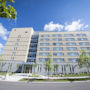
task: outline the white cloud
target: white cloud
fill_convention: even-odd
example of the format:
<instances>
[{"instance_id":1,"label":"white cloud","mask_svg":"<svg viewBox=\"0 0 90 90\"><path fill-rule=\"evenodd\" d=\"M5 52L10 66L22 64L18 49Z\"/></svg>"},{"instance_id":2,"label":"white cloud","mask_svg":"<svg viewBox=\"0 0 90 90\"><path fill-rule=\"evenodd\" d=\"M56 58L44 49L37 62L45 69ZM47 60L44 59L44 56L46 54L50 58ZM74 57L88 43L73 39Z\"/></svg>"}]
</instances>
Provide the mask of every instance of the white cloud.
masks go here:
<instances>
[{"instance_id":1,"label":"white cloud","mask_svg":"<svg viewBox=\"0 0 90 90\"><path fill-rule=\"evenodd\" d=\"M65 25L65 30L68 31L74 31L79 30L83 30L89 26L87 25L86 25L79 23L82 21L78 20L77 21L73 21L71 24L67 25Z\"/></svg>"},{"instance_id":2,"label":"white cloud","mask_svg":"<svg viewBox=\"0 0 90 90\"><path fill-rule=\"evenodd\" d=\"M71 24L69 24L65 22L67 24L63 25L58 23L56 24L52 23L54 22L52 21L49 23L44 25L44 31L64 31L62 30L69 31L75 31L84 30L89 27L87 26L89 25L84 25L83 22L82 24L80 19L76 21L72 21Z\"/></svg>"},{"instance_id":3,"label":"white cloud","mask_svg":"<svg viewBox=\"0 0 90 90\"><path fill-rule=\"evenodd\" d=\"M2 46L4 45L0 43L0 54L2 50L4 46Z\"/></svg>"},{"instance_id":4,"label":"white cloud","mask_svg":"<svg viewBox=\"0 0 90 90\"><path fill-rule=\"evenodd\" d=\"M44 30L45 31L61 31L62 30L64 26L63 25L56 23L58 24L54 24L52 20L50 23L46 24L45 23Z\"/></svg>"},{"instance_id":5,"label":"white cloud","mask_svg":"<svg viewBox=\"0 0 90 90\"><path fill-rule=\"evenodd\" d=\"M9 33L5 27L0 23L0 36L3 40L7 40L7 34Z\"/></svg>"}]
</instances>

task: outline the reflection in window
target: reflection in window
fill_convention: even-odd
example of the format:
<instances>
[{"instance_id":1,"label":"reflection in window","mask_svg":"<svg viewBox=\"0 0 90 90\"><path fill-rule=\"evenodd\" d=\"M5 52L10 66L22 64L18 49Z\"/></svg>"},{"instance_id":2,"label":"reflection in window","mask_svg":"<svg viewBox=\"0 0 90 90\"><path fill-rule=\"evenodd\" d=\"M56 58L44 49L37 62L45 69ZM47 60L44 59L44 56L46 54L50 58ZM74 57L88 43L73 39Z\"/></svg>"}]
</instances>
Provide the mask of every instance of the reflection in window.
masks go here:
<instances>
[{"instance_id":1,"label":"reflection in window","mask_svg":"<svg viewBox=\"0 0 90 90\"><path fill-rule=\"evenodd\" d=\"M80 47L81 50L90 50L90 47Z\"/></svg>"},{"instance_id":2,"label":"reflection in window","mask_svg":"<svg viewBox=\"0 0 90 90\"><path fill-rule=\"evenodd\" d=\"M62 39L60 38L54 38L53 41L62 41Z\"/></svg>"},{"instance_id":3,"label":"reflection in window","mask_svg":"<svg viewBox=\"0 0 90 90\"><path fill-rule=\"evenodd\" d=\"M62 51L63 49L63 47L55 47L54 46L53 51Z\"/></svg>"},{"instance_id":4,"label":"reflection in window","mask_svg":"<svg viewBox=\"0 0 90 90\"><path fill-rule=\"evenodd\" d=\"M86 36L86 34L77 34L77 36L80 36L78 37L82 36Z\"/></svg>"},{"instance_id":5,"label":"reflection in window","mask_svg":"<svg viewBox=\"0 0 90 90\"><path fill-rule=\"evenodd\" d=\"M45 35L41 35L41 37L49 37L49 35L47 34L43 34Z\"/></svg>"},{"instance_id":6,"label":"reflection in window","mask_svg":"<svg viewBox=\"0 0 90 90\"><path fill-rule=\"evenodd\" d=\"M40 41L49 41L49 39L40 39Z\"/></svg>"},{"instance_id":7,"label":"reflection in window","mask_svg":"<svg viewBox=\"0 0 90 90\"><path fill-rule=\"evenodd\" d=\"M70 51L74 50L77 50L77 47L67 47L67 50L72 50Z\"/></svg>"},{"instance_id":8,"label":"reflection in window","mask_svg":"<svg viewBox=\"0 0 90 90\"><path fill-rule=\"evenodd\" d=\"M77 56L80 55L76 52L68 52L67 55L70 56Z\"/></svg>"},{"instance_id":9,"label":"reflection in window","mask_svg":"<svg viewBox=\"0 0 90 90\"><path fill-rule=\"evenodd\" d=\"M64 62L64 58L53 58L53 62L59 63L60 62Z\"/></svg>"},{"instance_id":10,"label":"reflection in window","mask_svg":"<svg viewBox=\"0 0 90 90\"><path fill-rule=\"evenodd\" d=\"M60 52L61 53L53 53L53 56L64 56L64 53Z\"/></svg>"},{"instance_id":11,"label":"reflection in window","mask_svg":"<svg viewBox=\"0 0 90 90\"><path fill-rule=\"evenodd\" d=\"M63 45L63 43L53 43L54 47L55 46Z\"/></svg>"},{"instance_id":12,"label":"reflection in window","mask_svg":"<svg viewBox=\"0 0 90 90\"><path fill-rule=\"evenodd\" d=\"M72 34L64 34L65 37L71 37L75 35Z\"/></svg>"},{"instance_id":13,"label":"reflection in window","mask_svg":"<svg viewBox=\"0 0 90 90\"><path fill-rule=\"evenodd\" d=\"M78 58L70 58L69 57L68 62L77 62L78 60Z\"/></svg>"},{"instance_id":14,"label":"reflection in window","mask_svg":"<svg viewBox=\"0 0 90 90\"><path fill-rule=\"evenodd\" d=\"M76 45L76 43L72 42L67 42L66 45L70 45L71 46Z\"/></svg>"},{"instance_id":15,"label":"reflection in window","mask_svg":"<svg viewBox=\"0 0 90 90\"><path fill-rule=\"evenodd\" d=\"M50 53L39 53L40 56L46 56L50 55Z\"/></svg>"},{"instance_id":16,"label":"reflection in window","mask_svg":"<svg viewBox=\"0 0 90 90\"><path fill-rule=\"evenodd\" d=\"M49 51L49 48L47 47L42 47L41 46L40 51Z\"/></svg>"},{"instance_id":17,"label":"reflection in window","mask_svg":"<svg viewBox=\"0 0 90 90\"><path fill-rule=\"evenodd\" d=\"M80 42L79 45L89 45L89 42Z\"/></svg>"},{"instance_id":18,"label":"reflection in window","mask_svg":"<svg viewBox=\"0 0 90 90\"><path fill-rule=\"evenodd\" d=\"M87 41L89 39L85 38L78 38L78 41Z\"/></svg>"},{"instance_id":19,"label":"reflection in window","mask_svg":"<svg viewBox=\"0 0 90 90\"><path fill-rule=\"evenodd\" d=\"M48 46L50 44L48 43L40 43L41 46Z\"/></svg>"},{"instance_id":20,"label":"reflection in window","mask_svg":"<svg viewBox=\"0 0 90 90\"><path fill-rule=\"evenodd\" d=\"M53 34L52 37L61 37L63 35L59 34Z\"/></svg>"},{"instance_id":21,"label":"reflection in window","mask_svg":"<svg viewBox=\"0 0 90 90\"><path fill-rule=\"evenodd\" d=\"M73 38L65 38L66 41L75 41L75 39Z\"/></svg>"}]
</instances>

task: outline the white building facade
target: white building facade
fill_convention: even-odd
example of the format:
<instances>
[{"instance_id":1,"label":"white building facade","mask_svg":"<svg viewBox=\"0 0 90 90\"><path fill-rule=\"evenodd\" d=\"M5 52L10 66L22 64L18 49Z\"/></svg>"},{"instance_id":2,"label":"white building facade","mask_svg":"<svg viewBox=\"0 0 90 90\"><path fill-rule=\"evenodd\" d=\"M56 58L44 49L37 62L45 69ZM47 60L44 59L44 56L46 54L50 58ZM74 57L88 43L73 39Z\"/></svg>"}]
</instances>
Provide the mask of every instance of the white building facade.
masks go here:
<instances>
[{"instance_id":1,"label":"white building facade","mask_svg":"<svg viewBox=\"0 0 90 90\"><path fill-rule=\"evenodd\" d=\"M90 31L84 31L66 32L36 32L32 29L34 28L13 28L11 32L5 47L2 54L3 56L3 65L2 69L3 71L7 71L8 69L8 63L12 65L10 66L13 67L9 70L12 72L16 72L31 73L46 74L44 62L49 60L48 55L51 55L52 61L52 65L57 64L59 65L58 69L58 73L74 73L83 72L87 72L87 69L85 68L80 69L78 66L78 63L77 63L79 55L81 50L85 50L89 56L90 54ZM34 70L33 65L34 61L37 65L34 72ZM53 69L52 71L52 75L54 73Z\"/></svg>"}]
</instances>

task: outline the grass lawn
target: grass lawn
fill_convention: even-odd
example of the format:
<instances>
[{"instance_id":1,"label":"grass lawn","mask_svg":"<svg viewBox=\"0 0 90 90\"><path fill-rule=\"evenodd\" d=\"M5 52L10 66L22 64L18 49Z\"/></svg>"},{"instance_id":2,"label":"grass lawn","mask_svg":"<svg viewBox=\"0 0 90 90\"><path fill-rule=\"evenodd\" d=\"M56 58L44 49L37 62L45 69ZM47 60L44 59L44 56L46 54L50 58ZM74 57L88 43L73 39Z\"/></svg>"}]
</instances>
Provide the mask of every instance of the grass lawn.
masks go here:
<instances>
[{"instance_id":1,"label":"grass lawn","mask_svg":"<svg viewBox=\"0 0 90 90\"><path fill-rule=\"evenodd\" d=\"M4 75L2 76L6 75L6 72L0 72L0 75Z\"/></svg>"},{"instance_id":2,"label":"grass lawn","mask_svg":"<svg viewBox=\"0 0 90 90\"><path fill-rule=\"evenodd\" d=\"M51 79L53 80L49 79L22 79L19 81L30 82L65 82L70 81L68 82L79 81L85 81L90 80L90 78L86 78L88 79Z\"/></svg>"}]
</instances>

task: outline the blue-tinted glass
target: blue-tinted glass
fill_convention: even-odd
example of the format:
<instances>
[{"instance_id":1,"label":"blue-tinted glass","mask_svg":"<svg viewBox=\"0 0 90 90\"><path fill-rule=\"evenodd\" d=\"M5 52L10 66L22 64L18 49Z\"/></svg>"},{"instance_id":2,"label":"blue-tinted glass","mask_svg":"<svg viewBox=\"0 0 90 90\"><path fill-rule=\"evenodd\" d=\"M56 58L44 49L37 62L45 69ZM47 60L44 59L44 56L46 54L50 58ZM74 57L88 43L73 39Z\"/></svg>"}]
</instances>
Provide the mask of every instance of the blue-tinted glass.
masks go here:
<instances>
[{"instance_id":1,"label":"blue-tinted glass","mask_svg":"<svg viewBox=\"0 0 90 90\"><path fill-rule=\"evenodd\" d=\"M40 36L42 37L49 37L49 35L47 34L43 35Z\"/></svg>"},{"instance_id":2,"label":"blue-tinted glass","mask_svg":"<svg viewBox=\"0 0 90 90\"><path fill-rule=\"evenodd\" d=\"M66 41L75 41L75 39L73 38L65 38Z\"/></svg>"},{"instance_id":3,"label":"blue-tinted glass","mask_svg":"<svg viewBox=\"0 0 90 90\"><path fill-rule=\"evenodd\" d=\"M62 45L64 44L60 43L53 43L53 45L57 46Z\"/></svg>"},{"instance_id":4,"label":"blue-tinted glass","mask_svg":"<svg viewBox=\"0 0 90 90\"><path fill-rule=\"evenodd\" d=\"M61 47L55 47L54 46L53 51L62 51L64 49Z\"/></svg>"},{"instance_id":5,"label":"blue-tinted glass","mask_svg":"<svg viewBox=\"0 0 90 90\"><path fill-rule=\"evenodd\" d=\"M64 62L64 58L53 58L53 62L59 63L60 62Z\"/></svg>"},{"instance_id":6,"label":"blue-tinted glass","mask_svg":"<svg viewBox=\"0 0 90 90\"><path fill-rule=\"evenodd\" d=\"M90 50L90 47L79 47L83 50Z\"/></svg>"},{"instance_id":7,"label":"blue-tinted glass","mask_svg":"<svg viewBox=\"0 0 90 90\"><path fill-rule=\"evenodd\" d=\"M53 34L52 37L61 37L63 35L57 34Z\"/></svg>"},{"instance_id":8,"label":"blue-tinted glass","mask_svg":"<svg viewBox=\"0 0 90 90\"><path fill-rule=\"evenodd\" d=\"M87 41L89 39L85 38L78 38L79 41Z\"/></svg>"},{"instance_id":9,"label":"blue-tinted glass","mask_svg":"<svg viewBox=\"0 0 90 90\"><path fill-rule=\"evenodd\" d=\"M68 52L67 55L70 56L77 56L80 55L76 52Z\"/></svg>"},{"instance_id":10,"label":"blue-tinted glass","mask_svg":"<svg viewBox=\"0 0 90 90\"><path fill-rule=\"evenodd\" d=\"M80 42L79 45L89 45L89 42Z\"/></svg>"},{"instance_id":11,"label":"blue-tinted glass","mask_svg":"<svg viewBox=\"0 0 90 90\"><path fill-rule=\"evenodd\" d=\"M69 57L68 62L77 62L79 60L76 58L70 58Z\"/></svg>"},{"instance_id":12,"label":"blue-tinted glass","mask_svg":"<svg viewBox=\"0 0 90 90\"><path fill-rule=\"evenodd\" d=\"M49 60L49 58L39 58L39 62L44 62Z\"/></svg>"},{"instance_id":13,"label":"blue-tinted glass","mask_svg":"<svg viewBox=\"0 0 90 90\"><path fill-rule=\"evenodd\" d=\"M67 47L67 50L77 50L77 48L75 47Z\"/></svg>"},{"instance_id":14,"label":"blue-tinted glass","mask_svg":"<svg viewBox=\"0 0 90 90\"><path fill-rule=\"evenodd\" d=\"M47 47L42 47L41 46L40 51L49 51L49 48Z\"/></svg>"},{"instance_id":15,"label":"blue-tinted glass","mask_svg":"<svg viewBox=\"0 0 90 90\"><path fill-rule=\"evenodd\" d=\"M77 36L80 36L78 37L82 36L86 36L86 34L77 34Z\"/></svg>"},{"instance_id":16,"label":"blue-tinted glass","mask_svg":"<svg viewBox=\"0 0 90 90\"><path fill-rule=\"evenodd\" d=\"M48 53L39 53L40 56L48 56L50 54Z\"/></svg>"},{"instance_id":17,"label":"blue-tinted glass","mask_svg":"<svg viewBox=\"0 0 90 90\"><path fill-rule=\"evenodd\" d=\"M62 41L62 39L60 38L54 38L53 41Z\"/></svg>"},{"instance_id":18,"label":"blue-tinted glass","mask_svg":"<svg viewBox=\"0 0 90 90\"><path fill-rule=\"evenodd\" d=\"M40 43L41 46L48 46L50 44L48 43Z\"/></svg>"},{"instance_id":19,"label":"blue-tinted glass","mask_svg":"<svg viewBox=\"0 0 90 90\"><path fill-rule=\"evenodd\" d=\"M64 56L64 53L53 53L53 56Z\"/></svg>"},{"instance_id":20,"label":"blue-tinted glass","mask_svg":"<svg viewBox=\"0 0 90 90\"><path fill-rule=\"evenodd\" d=\"M64 34L65 37L71 37L75 35L72 34Z\"/></svg>"},{"instance_id":21,"label":"blue-tinted glass","mask_svg":"<svg viewBox=\"0 0 90 90\"><path fill-rule=\"evenodd\" d=\"M40 41L49 41L49 39L40 39Z\"/></svg>"},{"instance_id":22,"label":"blue-tinted glass","mask_svg":"<svg viewBox=\"0 0 90 90\"><path fill-rule=\"evenodd\" d=\"M72 46L77 44L73 42L70 42L66 43L66 45L69 45Z\"/></svg>"}]
</instances>

